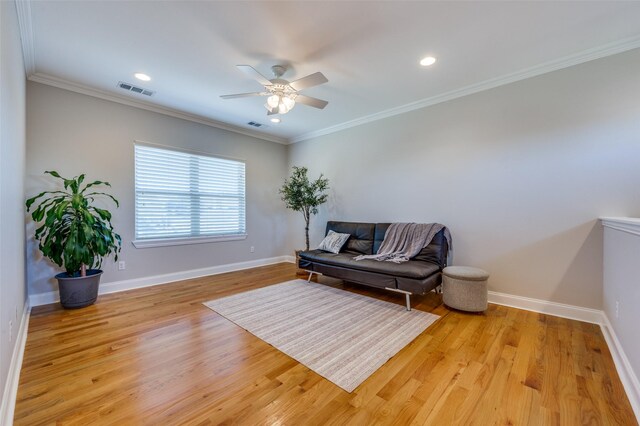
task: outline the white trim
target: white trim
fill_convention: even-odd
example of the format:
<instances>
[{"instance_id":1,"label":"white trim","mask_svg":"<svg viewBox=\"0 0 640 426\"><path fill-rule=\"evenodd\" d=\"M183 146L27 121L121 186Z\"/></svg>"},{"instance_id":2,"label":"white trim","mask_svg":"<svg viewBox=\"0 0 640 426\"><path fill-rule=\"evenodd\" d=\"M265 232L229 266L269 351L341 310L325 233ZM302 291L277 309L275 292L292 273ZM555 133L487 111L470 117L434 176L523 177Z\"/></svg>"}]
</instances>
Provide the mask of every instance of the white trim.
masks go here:
<instances>
[{"instance_id":1,"label":"white trim","mask_svg":"<svg viewBox=\"0 0 640 426\"><path fill-rule=\"evenodd\" d=\"M143 277L134 279L110 282L101 284L99 294L107 294L134 289L158 285L165 284L177 281L224 273L242 270L284 262L295 263L295 256L279 256L275 257L248 261L197 269L177 272L160 275ZM31 306L37 306L59 302L59 296L57 291L30 295L29 300Z\"/></svg>"},{"instance_id":2,"label":"white trim","mask_svg":"<svg viewBox=\"0 0 640 426\"><path fill-rule=\"evenodd\" d=\"M606 314L603 311L601 328L615 364L618 374L626 392L628 398L636 416L636 420L640 420L640 383L628 359Z\"/></svg>"},{"instance_id":3,"label":"white trim","mask_svg":"<svg viewBox=\"0 0 640 426\"><path fill-rule=\"evenodd\" d=\"M112 93L42 73L31 73L28 78L31 81L102 99L177 118L205 125L264 140L281 144L288 144L288 139L253 131L230 124L193 114L180 111L172 108L161 106L129 97Z\"/></svg>"},{"instance_id":4,"label":"white trim","mask_svg":"<svg viewBox=\"0 0 640 426\"><path fill-rule=\"evenodd\" d=\"M3 398L0 407L0 425L9 426L13 424L13 419L21 369L27 337L31 307L28 299L23 308L21 321L13 351L12 356L4 389Z\"/></svg>"},{"instance_id":5,"label":"white trim","mask_svg":"<svg viewBox=\"0 0 640 426\"><path fill-rule=\"evenodd\" d=\"M242 240L247 239L247 234L240 234L238 235L215 236L201 237L169 238L152 239L144 240L137 240L131 241L135 248L139 249L159 247L185 245L209 243Z\"/></svg>"},{"instance_id":6,"label":"white trim","mask_svg":"<svg viewBox=\"0 0 640 426\"><path fill-rule=\"evenodd\" d=\"M35 63L35 46L32 20L31 5L29 0L16 0L15 2L18 19L18 24L20 33L25 71L27 77L33 74L36 68Z\"/></svg>"},{"instance_id":7,"label":"white trim","mask_svg":"<svg viewBox=\"0 0 640 426\"><path fill-rule=\"evenodd\" d=\"M640 236L640 219L636 218L624 217L603 217L599 219L602 221L602 225L605 227Z\"/></svg>"},{"instance_id":8,"label":"white trim","mask_svg":"<svg viewBox=\"0 0 640 426\"><path fill-rule=\"evenodd\" d=\"M415 110L430 106L504 85L594 60L620 53L640 47L640 36L635 36L567 56L495 78L490 79L437 95L352 120L336 125L303 134L290 139L289 143L295 143L333 133L353 127Z\"/></svg>"},{"instance_id":9,"label":"white trim","mask_svg":"<svg viewBox=\"0 0 640 426\"><path fill-rule=\"evenodd\" d=\"M594 309L565 304L520 296L491 291L488 291L488 301L492 303L535 312L547 314L570 319L597 324L601 324L602 320L602 311Z\"/></svg>"}]
</instances>

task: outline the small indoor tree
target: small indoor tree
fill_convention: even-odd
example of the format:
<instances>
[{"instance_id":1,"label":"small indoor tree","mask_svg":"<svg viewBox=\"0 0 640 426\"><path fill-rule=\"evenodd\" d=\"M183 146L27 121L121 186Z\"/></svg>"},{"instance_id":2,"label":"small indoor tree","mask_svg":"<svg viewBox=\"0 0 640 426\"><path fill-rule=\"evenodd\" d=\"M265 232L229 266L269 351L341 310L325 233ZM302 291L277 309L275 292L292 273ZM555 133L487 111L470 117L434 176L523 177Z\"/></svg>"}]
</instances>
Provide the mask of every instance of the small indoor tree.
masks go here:
<instances>
[{"instance_id":1,"label":"small indoor tree","mask_svg":"<svg viewBox=\"0 0 640 426\"><path fill-rule=\"evenodd\" d=\"M86 306L93 303L97 297L102 258L114 254L116 262L121 248L121 237L115 232L111 223L112 215L108 210L96 207L93 202L99 197L105 197L113 201L118 207L118 201L109 194L94 190L98 186L111 186L108 182L96 181L83 185L85 174L71 179L64 178L55 171L44 172L61 180L64 190L45 191L27 200L26 205L28 212L33 208L31 215L33 221L40 224L35 233L35 238L39 243L39 248L44 255L66 271L55 276L59 283L60 299L63 306L74 308Z\"/></svg>"},{"instance_id":2,"label":"small indoor tree","mask_svg":"<svg viewBox=\"0 0 640 426\"><path fill-rule=\"evenodd\" d=\"M316 181L310 181L308 177L308 169L305 167L300 167L294 166L292 174L289 178L285 180L284 184L279 191L287 208L296 211L302 212L305 222L305 236L306 250L309 251L309 227L311 215L318 214L318 206L326 202L328 196L325 191L329 189L328 180L321 175Z\"/></svg>"}]
</instances>

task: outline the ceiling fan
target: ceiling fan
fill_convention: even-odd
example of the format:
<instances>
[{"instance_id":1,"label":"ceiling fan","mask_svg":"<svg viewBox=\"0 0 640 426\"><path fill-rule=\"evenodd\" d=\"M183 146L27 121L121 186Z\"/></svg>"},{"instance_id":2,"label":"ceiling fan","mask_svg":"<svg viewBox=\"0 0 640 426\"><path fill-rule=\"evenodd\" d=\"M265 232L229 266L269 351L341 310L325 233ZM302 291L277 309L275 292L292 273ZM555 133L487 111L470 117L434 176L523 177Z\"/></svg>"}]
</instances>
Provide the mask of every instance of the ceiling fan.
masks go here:
<instances>
[{"instance_id":1,"label":"ceiling fan","mask_svg":"<svg viewBox=\"0 0 640 426\"><path fill-rule=\"evenodd\" d=\"M315 108L322 109L329 103L323 100L300 94L299 91L328 82L328 80L320 71L301 78L292 82L280 78L287 70L285 66L279 65L275 65L271 67L273 73L275 78L269 80L252 67L248 65L237 65L237 68L260 83L266 91L258 92L227 95L222 95L221 98L225 99L229 99L258 96L268 96L267 101L264 105L268 112L267 115L284 114L288 112L298 103L310 106Z\"/></svg>"}]
</instances>

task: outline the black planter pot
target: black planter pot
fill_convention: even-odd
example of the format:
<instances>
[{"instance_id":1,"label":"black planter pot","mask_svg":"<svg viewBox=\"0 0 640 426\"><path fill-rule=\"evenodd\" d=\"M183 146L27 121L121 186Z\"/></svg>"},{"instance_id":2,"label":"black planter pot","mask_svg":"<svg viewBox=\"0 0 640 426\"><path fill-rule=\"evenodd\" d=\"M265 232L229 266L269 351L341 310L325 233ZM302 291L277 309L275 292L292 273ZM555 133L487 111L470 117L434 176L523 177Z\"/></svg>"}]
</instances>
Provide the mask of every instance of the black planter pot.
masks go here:
<instances>
[{"instance_id":1,"label":"black planter pot","mask_svg":"<svg viewBox=\"0 0 640 426\"><path fill-rule=\"evenodd\" d=\"M97 300L100 277L104 271L96 269L88 269L85 277L78 276L76 277L70 276L65 272L54 276L58 281L60 300L61 305L66 309L72 309L85 307L93 304Z\"/></svg>"}]
</instances>

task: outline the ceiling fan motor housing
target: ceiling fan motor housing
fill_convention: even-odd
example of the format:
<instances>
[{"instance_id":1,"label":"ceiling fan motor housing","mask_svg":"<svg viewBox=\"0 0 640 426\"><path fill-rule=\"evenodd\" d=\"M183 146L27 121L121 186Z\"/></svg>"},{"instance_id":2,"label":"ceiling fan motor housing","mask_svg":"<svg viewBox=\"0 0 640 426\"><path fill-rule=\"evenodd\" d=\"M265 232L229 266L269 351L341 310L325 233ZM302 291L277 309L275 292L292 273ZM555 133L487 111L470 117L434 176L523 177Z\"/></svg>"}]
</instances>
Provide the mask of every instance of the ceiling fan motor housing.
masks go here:
<instances>
[{"instance_id":1,"label":"ceiling fan motor housing","mask_svg":"<svg viewBox=\"0 0 640 426\"><path fill-rule=\"evenodd\" d=\"M280 78L285 73L287 69L285 66L279 65L275 65L271 67L271 69L276 79Z\"/></svg>"}]
</instances>

